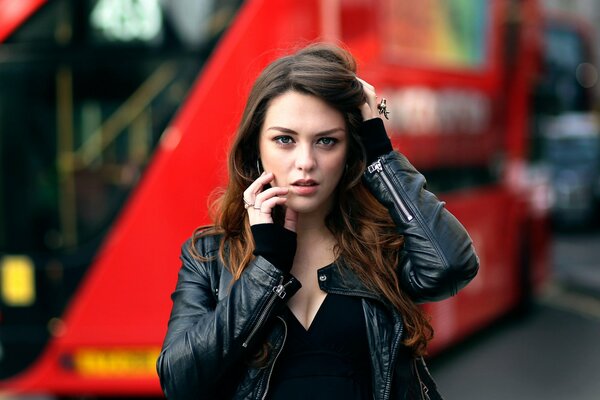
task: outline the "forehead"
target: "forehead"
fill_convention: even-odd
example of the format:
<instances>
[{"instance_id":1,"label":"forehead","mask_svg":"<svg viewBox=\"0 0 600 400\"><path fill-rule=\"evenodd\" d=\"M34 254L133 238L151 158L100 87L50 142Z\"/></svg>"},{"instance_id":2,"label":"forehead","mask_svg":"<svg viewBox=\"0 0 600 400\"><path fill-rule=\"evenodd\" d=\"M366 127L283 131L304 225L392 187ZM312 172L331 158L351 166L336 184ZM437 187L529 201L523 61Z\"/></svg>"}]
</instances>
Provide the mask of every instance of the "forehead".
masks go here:
<instances>
[{"instance_id":1,"label":"forehead","mask_svg":"<svg viewBox=\"0 0 600 400\"><path fill-rule=\"evenodd\" d=\"M293 91L289 91L274 98L270 103L267 109L263 129L268 129L274 126L282 127L293 130L299 133L309 133L338 128L345 129L345 121L342 113L334 108L318 97Z\"/></svg>"}]
</instances>

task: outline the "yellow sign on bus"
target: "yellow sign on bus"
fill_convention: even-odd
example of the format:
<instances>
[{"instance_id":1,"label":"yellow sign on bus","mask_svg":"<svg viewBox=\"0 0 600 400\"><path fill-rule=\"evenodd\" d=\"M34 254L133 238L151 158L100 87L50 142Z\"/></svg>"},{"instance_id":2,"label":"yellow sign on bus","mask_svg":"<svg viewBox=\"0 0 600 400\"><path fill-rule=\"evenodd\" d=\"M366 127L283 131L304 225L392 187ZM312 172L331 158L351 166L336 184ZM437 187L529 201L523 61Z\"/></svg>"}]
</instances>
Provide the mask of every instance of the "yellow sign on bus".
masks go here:
<instances>
[{"instance_id":1,"label":"yellow sign on bus","mask_svg":"<svg viewBox=\"0 0 600 400\"><path fill-rule=\"evenodd\" d=\"M156 362L160 352L160 348L148 348L146 349L80 349L73 354L73 365L76 372L82 375L88 376L109 377L156 376Z\"/></svg>"},{"instance_id":2,"label":"yellow sign on bus","mask_svg":"<svg viewBox=\"0 0 600 400\"><path fill-rule=\"evenodd\" d=\"M5 255L0 262L0 279L1 285L0 289L3 302L9 306L29 306L33 304L35 300L35 274L34 265L31 259L27 256Z\"/></svg>"}]
</instances>

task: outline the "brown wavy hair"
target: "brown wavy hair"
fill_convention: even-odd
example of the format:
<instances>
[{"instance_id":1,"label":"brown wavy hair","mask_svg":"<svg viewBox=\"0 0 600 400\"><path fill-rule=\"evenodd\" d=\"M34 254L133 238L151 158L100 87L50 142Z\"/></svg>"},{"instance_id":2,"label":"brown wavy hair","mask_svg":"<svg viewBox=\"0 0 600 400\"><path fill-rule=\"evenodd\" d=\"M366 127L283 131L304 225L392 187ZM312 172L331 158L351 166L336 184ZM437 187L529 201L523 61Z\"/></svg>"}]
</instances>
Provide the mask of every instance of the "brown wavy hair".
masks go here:
<instances>
[{"instance_id":1,"label":"brown wavy hair","mask_svg":"<svg viewBox=\"0 0 600 400\"><path fill-rule=\"evenodd\" d=\"M433 330L424 313L400 288L396 269L403 240L385 207L380 204L363 184L361 178L366 166L363 147L357 134L363 119L359 108L366 100L362 85L356 80L356 62L350 53L337 46L322 43L309 45L293 54L279 58L266 67L256 80L250 93L228 160L229 182L225 190L212 204L211 213L215 226L199 228L195 233L192 252L196 241L201 237L214 234L222 234L219 256L227 265L235 279L239 278L252 259L254 244L246 211L241 200L244 191L259 175L257 168L259 135L270 103L273 99L289 91L293 91L318 97L344 115L349 141L346 169L337 187L336 200L325 222L337 241L335 252L340 265L351 269L368 288L380 294L402 314L405 327L404 345L410 347L416 355L425 354L427 343L433 336Z\"/></svg>"}]
</instances>

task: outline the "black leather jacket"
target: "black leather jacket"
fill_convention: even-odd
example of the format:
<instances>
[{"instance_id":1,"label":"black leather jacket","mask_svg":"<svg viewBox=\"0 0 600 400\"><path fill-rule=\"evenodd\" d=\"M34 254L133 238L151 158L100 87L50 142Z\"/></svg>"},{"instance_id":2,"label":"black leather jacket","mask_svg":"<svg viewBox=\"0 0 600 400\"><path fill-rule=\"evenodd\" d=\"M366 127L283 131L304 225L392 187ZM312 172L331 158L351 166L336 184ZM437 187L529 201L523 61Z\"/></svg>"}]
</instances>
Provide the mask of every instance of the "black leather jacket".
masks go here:
<instances>
[{"instance_id":1,"label":"black leather jacket","mask_svg":"<svg viewBox=\"0 0 600 400\"><path fill-rule=\"evenodd\" d=\"M262 399L266 397L274 364L285 343L287 330L285 323L278 315L288 298L301 286L290 274L283 272L260 256L252 260L239 279L233 283L231 275L217 257L219 237L204 237L196 244L199 254L215 257L210 262L201 262L189 255L189 242L182 247L182 266L173 298L173 307L167 335L157 365L163 391L169 399ZM401 153L390 152L372 162L364 175L364 182L381 203L387 207L405 241L398 271L402 288L417 302L437 301L454 295L476 275L479 263L468 234L456 219L433 194L425 190L425 180ZM368 339L372 357L372 380L375 400L407 399L411 378L411 357L402 344L403 324L401 315L379 296L366 288L350 271L344 271L343 280L336 265L318 270L320 288L325 292L361 297L368 331ZM256 346L266 341L270 345L269 358L266 367L254 368L244 361L256 351Z\"/></svg>"}]
</instances>

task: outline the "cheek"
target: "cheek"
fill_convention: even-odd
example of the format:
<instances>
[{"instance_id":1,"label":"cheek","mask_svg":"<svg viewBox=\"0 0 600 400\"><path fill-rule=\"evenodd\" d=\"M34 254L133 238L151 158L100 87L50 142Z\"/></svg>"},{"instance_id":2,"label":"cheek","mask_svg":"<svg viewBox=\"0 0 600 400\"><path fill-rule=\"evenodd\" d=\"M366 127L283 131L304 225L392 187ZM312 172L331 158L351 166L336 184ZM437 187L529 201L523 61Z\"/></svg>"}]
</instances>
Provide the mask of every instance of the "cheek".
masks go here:
<instances>
[{"instance_id":1,"label":"cheek","mask_svg":"<svg viewBox=\"0 0 600 400\"><path fill-rule=\"evenodd\" d=\"M331 160L331 165L329 171L336 176L341 177L344 171L346 164L346 152L341 152L338 156Z\"/></svg>"},{"instance_id":2,"label":"cheek","mask_svg":"<svg viewBox=\"0 0 600 400\"><path fill-rule=\"evenodd\" d=\"M277 168L280 163L280 158L278 155L271 151L263 151L261 154L261 159L264 165L269 168L274 169L272 168Z\"/></svg>"},{"instance_id":3,"label":"cheek","mask_svg":"<svg viewBox=\"0 0 600 400\"><path fill-rule=\"evenodd\" d=\"M273 173L274 177L273 181L271 182L271 186L280 186L281 184L285 184L285 179L284 168L282 165L282 163L270 158L262 160L263 167L265 171Z\"/></svg>"}]
</instances>

